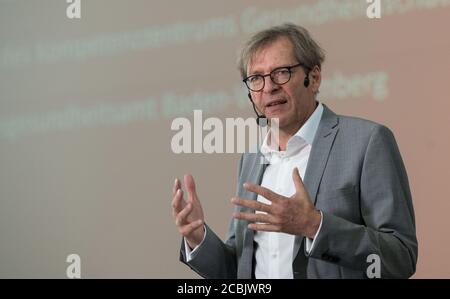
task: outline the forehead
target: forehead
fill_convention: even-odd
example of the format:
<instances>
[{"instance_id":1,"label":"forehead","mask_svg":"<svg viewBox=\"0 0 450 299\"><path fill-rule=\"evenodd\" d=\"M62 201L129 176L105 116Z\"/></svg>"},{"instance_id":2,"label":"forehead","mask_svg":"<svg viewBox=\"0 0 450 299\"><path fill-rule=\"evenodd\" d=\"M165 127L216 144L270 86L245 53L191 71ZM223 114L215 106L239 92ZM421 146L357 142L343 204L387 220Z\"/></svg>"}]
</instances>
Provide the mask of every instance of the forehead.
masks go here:
<instances>
[{"instance_id":1,"label":"forehead","mask_svg":"<svg viewBox=\"0 0 450 299\"><path fill-rule=\"evenodd\" d=\"M259 72L267 72L274 68L286 65L297 62L294 51L294 47L292 43L289 38L285 37L281 37L257 50L253 56L249 61L247 69L248 74Z\"/></svg>"}]
</instances>

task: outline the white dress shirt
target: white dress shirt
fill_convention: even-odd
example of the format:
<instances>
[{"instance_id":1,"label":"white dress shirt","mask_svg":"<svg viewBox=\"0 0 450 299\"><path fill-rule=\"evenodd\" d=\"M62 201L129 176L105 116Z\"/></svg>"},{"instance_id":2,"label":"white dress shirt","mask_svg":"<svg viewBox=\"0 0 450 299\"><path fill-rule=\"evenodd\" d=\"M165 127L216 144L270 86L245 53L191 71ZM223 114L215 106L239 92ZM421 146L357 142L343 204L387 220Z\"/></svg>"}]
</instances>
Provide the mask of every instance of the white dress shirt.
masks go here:
<instances>
[{"instance_id":1,"label":"white dress shirt","mask_svg":"<svg viewBox=\"0 0 450 299\"><path fill-rule=\"evenodd\" d=\"M323 106L320 102L314 112L296 134L289 139L287 144L286 151L281 151L268 145L268 134L265 138L261 147L261 152L269 163L264 173L261 185L281 195L288 197L292 196L295 192L295 188L291 173L296 166L299 170L303 180L305 173L312 145L323 111ZM255 267L255 278L293 278L293 273L292 266L295 235L275 232L256 232L254 240L257 244L255 255L256 264ZM319 228L313 240L306 237L306 251L310 252L314 245L314 241L320 231L322 224L322 219ZM203 242L191 251L185 239L185 246L187 263L192 259L191 255ZM258 194L257 200L270 205L272 203Z\"/></svg>"},{"instance_id":2,"label":"white dress shirt","mask_svg":"<svg viewBox=\"0 0 450 299\"><path fill-rule=\"evenodd\" d=\"M261 185L277 193L286 197L292 196L295 192L295 187L292 176L293 169L297 167L303 180L304 177L312 145L323 111L323 107L320 103L310 117L294 136L289 139L286 147L286 151L279 151L277 146L268 145L268 134L261 147L261 152L269 163L264 173ZM254 241L257 243L255 254L256 265L255 266L255 277L267 279L276 278L293 278L293 271L292 267L295 236L290 234L274 232L263 232L259 231L255 233ZM313 240L306 238L306 249L309 253L314 244ZM271 202L258 194L257 200L266 204L271 204ZM321 227L321 223L319 228L314 239L316 238Z\"/></svg>"}]
</instances>

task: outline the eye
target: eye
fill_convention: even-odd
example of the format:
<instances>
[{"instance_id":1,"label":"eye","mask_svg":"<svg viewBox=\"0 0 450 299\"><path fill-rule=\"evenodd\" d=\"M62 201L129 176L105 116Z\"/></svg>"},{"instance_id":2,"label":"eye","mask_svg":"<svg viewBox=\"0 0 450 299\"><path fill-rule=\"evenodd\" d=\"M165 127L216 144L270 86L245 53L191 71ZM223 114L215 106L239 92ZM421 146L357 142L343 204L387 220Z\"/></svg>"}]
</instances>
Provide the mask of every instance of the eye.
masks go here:
<instances>
[{"instance_id":1,"label":"eye","mask_svg":"<svg viewBox=\"0 0 450 299\"><path fill-rule=\"evenodd\" d=\"M246 80L250 83L258 82L259 81L261 76L257 75L255 75L250 77Z\"/></svg>"},{"instance_id":2,"label":"eye","mask_svg":"<svg viewBox=\"0 0 450 299\"><path fill-rule=\"evenodd\" d=\"M289 70L287 68L284 68L276 70L274 72L275 77L276 76L283 76L289 74Z\"/></svg>"}]
</instances>

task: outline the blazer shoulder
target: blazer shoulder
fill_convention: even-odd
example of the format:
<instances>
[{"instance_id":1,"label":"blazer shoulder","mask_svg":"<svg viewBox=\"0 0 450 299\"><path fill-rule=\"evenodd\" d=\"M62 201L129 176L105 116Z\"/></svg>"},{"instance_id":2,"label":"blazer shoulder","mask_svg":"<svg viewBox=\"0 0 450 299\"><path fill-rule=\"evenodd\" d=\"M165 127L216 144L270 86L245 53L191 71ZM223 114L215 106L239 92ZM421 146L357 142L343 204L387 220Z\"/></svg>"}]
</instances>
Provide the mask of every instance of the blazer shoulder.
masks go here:
<instances>
[{"instance_id":1,"label":"blazer shoulder","mask_svg":"<svg viewBox=\"0 0 450 299\"><path fill-rule=\"evenodd\" d=\"M393 135L392 131L386 126L382 124L369 120L362 118L350 116L338 115L339 121L339 125L340 129L345 130L356 132L359 133L355 135L359 135L364 134L369 136L375 133L379 133L383 134L384 133L389 135Z\"/></svg>"},{"instance_id":2,"label":"blazer shoulder","mask_svg":"<svg viewBox=\"0 0 450 299\"><path fill-rule=\"evenodd\" d=\"M340 131L344 131L354 137L360 138L364 136L370 136L374 132L378 130L384 130L390 132L390 130L385 126L376 122L359 117L342 115L337 114L325 105L323 115L321 120L321 124L328 126L337 124Z\"/></svg>"},{"instance_id":3,"label":"blazer shoulder","mask_svg":"<svg viewBox=\"0 0 450 299\"><path fill-rule=\"evenodd\" d=\"M368 130L373 130L375 127L382 126L382 125L373 121L366 119L358 117L342 115L338 115L339 121L340 126L349 127L356 127Z\"/></svg>"},{"instance_id":4,"label":"blazer shoulder","mask_svg":"<svg viewBox=\"0 0 450 299\"><path fill-rule=\"evenodd\" d=\"M382 146L385 148L398 148L397 142L393 132L385 125L372 121L358 117L344 116L339 116L339 138L347 144L351 144L354 146L359 145L365 153L371 146Z\"/></svg>"}]
</instances>

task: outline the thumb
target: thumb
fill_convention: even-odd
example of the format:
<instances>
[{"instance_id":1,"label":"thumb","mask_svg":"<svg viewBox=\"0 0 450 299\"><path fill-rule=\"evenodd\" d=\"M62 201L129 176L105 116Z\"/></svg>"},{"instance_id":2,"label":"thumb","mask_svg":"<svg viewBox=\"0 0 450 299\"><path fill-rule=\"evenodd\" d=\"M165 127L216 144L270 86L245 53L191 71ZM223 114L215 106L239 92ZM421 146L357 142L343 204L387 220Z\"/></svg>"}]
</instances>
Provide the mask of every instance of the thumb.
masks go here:
<instances>
[{"instance_id":1,"label":"thumb","mask_svg":"<svg viewBox=\"0 0 450 299\"><path fill-rule=\"evenodd\" d=\"M296 193L300 193L299 192L303 193L305 188L298 169L296 166L293 170L293 179L296 191Z\"/></svg>"},{"instance_id":2,"label":"thumb","mask_svg":"<svg viewBox=\"0 0 450 299\"><path fill-rule=\"evenodd\" d=\"M189 174L186 174L184 177L184 181L187 193L188 193L188 202L190 202L197 201L198 199L196 191L196 188L193 176Z\"/></svg>"}]
</instances>

